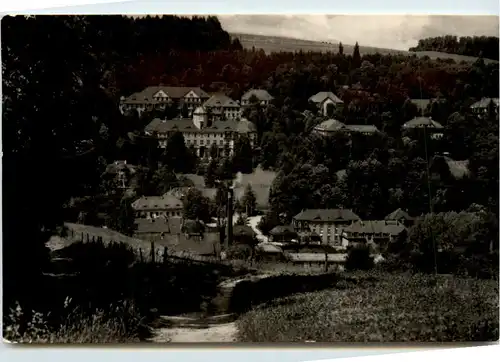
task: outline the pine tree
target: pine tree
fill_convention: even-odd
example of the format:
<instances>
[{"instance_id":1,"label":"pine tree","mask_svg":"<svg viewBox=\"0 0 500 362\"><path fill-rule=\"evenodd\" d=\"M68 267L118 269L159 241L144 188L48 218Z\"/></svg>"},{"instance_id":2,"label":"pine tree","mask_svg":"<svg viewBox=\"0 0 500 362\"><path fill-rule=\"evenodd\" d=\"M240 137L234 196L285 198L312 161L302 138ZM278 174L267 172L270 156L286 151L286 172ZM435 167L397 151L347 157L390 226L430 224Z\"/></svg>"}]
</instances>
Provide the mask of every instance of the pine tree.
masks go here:
<instances>
[{"instance_id":1,"label":"pine tree","mask_svg":"<svg viewBox=\"0 0 500 362\"><path fill-rule=\"evenodd\" d=\"M339 55L343 55L344 48L341 42L339 44Z\"/></svg>"},{"instance_id":2,"label":"pine tree","mask_svg":"<svg viewBox=\"0 0 500 362\"><path fill-rule=\"evenodd\" d=\"M242 202L241 203L243 208L247 215L247 216L251 216L253 215L256 208L256 196L250 184L248 184L245 190L245 192L242 198Z\"/></svg>"},{"instance_id":3,"label":"pine tree","mask_svg":"<svg viewBox=\"0 0 500 362\"><path fill-rule=\"evenodd\" d=\"M358 43L357 41L354 47L353 56L353 63L355 67L359 67L361 63L361 59L359 47Z\"/></svg>"}]
</instances>

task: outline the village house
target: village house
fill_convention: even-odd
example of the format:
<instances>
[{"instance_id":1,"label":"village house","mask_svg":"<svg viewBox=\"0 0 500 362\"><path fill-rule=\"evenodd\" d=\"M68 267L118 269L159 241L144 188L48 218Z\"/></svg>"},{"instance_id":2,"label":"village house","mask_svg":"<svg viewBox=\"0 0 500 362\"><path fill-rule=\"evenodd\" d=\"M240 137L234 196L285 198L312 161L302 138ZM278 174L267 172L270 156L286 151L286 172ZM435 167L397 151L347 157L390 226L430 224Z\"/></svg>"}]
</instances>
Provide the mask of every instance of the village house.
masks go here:
<instances>
[{"instance_id":1,"label":"village house","mask_svg":"<svg viewBox=\"0 0 500 362\"><path fill-rule=\"evenodd\" d=\"M411 226L414 222L414 218L409 215L406 211L400 208L399 208L394 211L386 216L384 219L386 221L396 221L402 224L407 227Z\"/></svg>"},{"instance_id":2,"label":"village house","mask_svg":"<svg viewBox=\"0 0 500 362\"><path fill-rule=\"evenodd\" d=\"M270 236L269 241L275 243L287 243L299 240L298 239L298 235L293 226L291 225L279 225L270 230L269 233Z\"/></svg>"},{"instance_id":3,"label":"village house","mask_svg":"<svg viewBox=\"0 0 500 362\"><path fill-rule=\"evenodd\" d=\"M265 106L269 105L274 98L265 90L261 89L251 89L244 94L241 99L241 106L249 106L253 103L252 102L253 99L257 100L259 105Z\"/></svg>"},{"instance_id":4,"label":"village house","mask_svg":"<svg viewBox=\"0 0 500 362\"><path fill-rule=\"evenodd\" d=\"M496 114L498 114L499 104L499 98L482 98L482 99L476 102L470 106L472 113L482 116L487 114L488 112L488 108L490 107L490 103L493 103Z\"/></svg>"},{"instance_id":5,"label":"village house","mask_svg":"<svg viewBox=\"0 0 500 362\"><path fill-rule=\"evenodd\" d=\"M364 244L373 243L382 249L387 248L388 243L395 241L406 229L405 225L398 221L384 220L358 220L344 229L350 244Z\"/></svg>"},{"instance_id":6,"label":"village house","mask_svg":"<svg viewBox=\"0 0 500 362\"><path fill-rule=\"evenodd\" d=\"M159 143L159 147L166 148L168 137L175 132L181 132L184 138L187 147L191 149L199 158L210 158L210 147L216 147L218 155L232 155L235 141L242 136L248 136L252 148L256 141L257 135L256 128L254 124L246 119L222 121L215 121L209 124L208 115L203 107L199 107L194 111L193 118L167 120L155 119L145 128L146 135L150 135L156 137Z\"/></svg>"},{"instance_id":7,"label":"village house","mask_svg":"<svg viewBox=\"0 0 500 362\"><path fill-rule=\"evenodd\" d=\"M342 109L344 102L337 96L333 92L328 92L322 91L324 92L319 92L309 98L309 101L317 106L323 116L329 116L327 111L330 103L335 109Z\"/></svg>"},{"instance_id":8,"label":"village house","mask_svg":"<svg viewBox=\"0 0 500 362\"><path fill-rule=\"evenodd\" d=\"M443 131L444 127L440 123L435 121L430 117L415 117L415 118L407 122L402 126L403 130L408 130L423 129L430 134L431 139L441 139L443 136Z\"/></svg>"},{"instance_id":9,"label":"village house","mask_svg":"<svg viewBox=\"0 0 500 362\"><path fill-rule=\"evenodd\" d=\"M134 109L140 114L145 111L158 110L164 110L167 106L176 105L180 110L185 104L190 114L191 114L194 109L202 104L211 97L205 91L198 87L184 87L162 86L152 86L146 88L140 92L135 93L127 97L122 97L120 101L120 111L123 112Z\"/></svg>"},{"instance_id":10,"label":"village house","mask_svg":"<svg viewBox=\"0 0 500 362\"><path fill-rule=\"evenodd\" d=\"M136 172L136 167L132 165L128 164L126 160L117 160L107 166L105 173L112 176L118 184L118 188L124 189L129 187L129 185L133 178Z\"/></svg>"},{"instance_id":11,"label":"village house","mask_svg":"<svg viewBox=\"0 0 500 362\"><path fill-rule=\"evenodd\" d=\"M208 115L209 121L222 120L238 120L241 114L240 109L240 105L235 101L229 97L223 94L219 93L211 96L203 105L204 109Z\"/></svg>"},{"instance_id":12,"label":"village house","mask_svg":"<svg viewBox=\"0 0 500 362\"><path fill-rule=\"evenodd\" d=\"M379 132L376 126L372 125L347 125L337 120L332 118L332 119L327 120L314 127L313 132L322 136L328 137L332 135L337 132L342 131L350 133L360 133L366 135L372 135Z\"/></svg>"},{"instance_id":13,"label":"village house","mask_svg":"<svg viewBox=\"0 0 500 362\"><path fill-rule=\"evenodd\" d=\"M171 217L162 216L155 218L136 218L134 236L139 239L153 241L167 240L173 237L178 237L181 233L182 218L178 216Z\"/></svg>"},{"instance_id":14,"label":"village house","mask_svg":"<svg viewBox=\"0 0 500 362\"><path fill-rule=\"evenodd\" d=\"M359 216L355 214L352 210L346 209L307 209L293 217L293 224L294 228L297 232L312 231L319 235L323 244L330 244L339 246L343 245L343 230L354 222L360 220Z\"/></svg>"},{"instance_id":15,"label":"village house","mask_svg":"<svg viewBox=\"0 0 500 362\"><path fill-rule=\"evenodd\" d=\"M136 214L136 218L141 218L152 219L160 217L167 217L176 216L181 217L183 212L183 205L181 200L170 195L166 194L162 196L143 196L133 202L132 206Z\"/></svg>"}]
</instances>

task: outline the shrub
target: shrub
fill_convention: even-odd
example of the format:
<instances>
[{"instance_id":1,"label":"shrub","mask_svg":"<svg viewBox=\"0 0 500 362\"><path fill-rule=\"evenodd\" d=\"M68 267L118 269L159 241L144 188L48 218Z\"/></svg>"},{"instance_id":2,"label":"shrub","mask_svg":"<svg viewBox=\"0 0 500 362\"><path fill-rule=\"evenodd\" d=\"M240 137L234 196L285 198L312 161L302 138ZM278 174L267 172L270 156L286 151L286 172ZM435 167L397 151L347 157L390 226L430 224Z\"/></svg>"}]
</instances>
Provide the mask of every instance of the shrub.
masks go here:
<instances>
[{"instance_id":1,"label":"shrub","mask_svg":"<svg viewBox=\"0 0 500 362\"><path fill-rule=\"evenodd\" d=\"M79 307L73 308L66 316L63 323L52 327L47 320L47 316L35 311L26 314L18 303L15 308L11 308L9 313L4 319L3 337L7 340L14 343L131 343L138 342L145 336L148 329L143 323L143 319L133 304L126 301L115 306L111 305L106 309L97 309L90 315L83 313ZM70 308L70 299L66 298L64 305L65 309Z\"/></svg>"},{"instance_id":2,"label":"shrub","mask_svg":"<svg viewBox=\"0 0 500 362\"><path fill-rule=\"evenodd\" d=\"M356 246L349 249L347 257L345 266L346 270L368 270L374 268L374 263L373 258L370 254L370 250L369 246L363 245L359 245L361 246Z\"/></svg>"}]
</instances>

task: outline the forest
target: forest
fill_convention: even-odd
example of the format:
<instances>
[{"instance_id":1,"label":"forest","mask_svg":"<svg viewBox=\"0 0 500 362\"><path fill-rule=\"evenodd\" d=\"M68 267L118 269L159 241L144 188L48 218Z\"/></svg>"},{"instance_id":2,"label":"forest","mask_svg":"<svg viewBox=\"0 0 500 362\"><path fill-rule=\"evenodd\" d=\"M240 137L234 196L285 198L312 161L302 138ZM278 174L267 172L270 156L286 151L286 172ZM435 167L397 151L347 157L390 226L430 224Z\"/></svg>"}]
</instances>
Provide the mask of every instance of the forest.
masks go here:
<instances>
[{"instance_id":1,"label":"forest","mask_svg":"<svg viewBox=\"0 0 500 362\"><path fill-rule=\"evenodd\" d=\"M474 36L460 37L449 35L446 36L432 37L419 40L418 45L415 47L409 49L409 51L433 51L476 57L482 57L499 61L499 38L490 36Z\"/></svg>"},{"instance_id":2,"label":"forest","mask_svg":"<svg viewBox=\"0 0 500 362\"><path fill-rule=\"evenodd\" d=\"M172 16L134 18L119 16L18 16L2 18L3 126L4 250L4 301L26 299L42 287L38 278L48 257L44 244L69 217L72 201L83 198L93 211L106 200L114 210L121 207L120 194L110 198L109 183L101 177L107 165L117 159L127 159L141 168L144 180L140 187L153 187L156 191L137 190L139 194L161 191L179 180L171 177L174 171L209 173L226 180L238 171L247 172L259 164L279 173L270 193L270 209L264 220L270 225L285 222L303 208L339 207L352 208L363 218L379 219L400 206L415 216L430 212L458 212L477 204L491 215L498 215L498 113L492 105L481 120L468 112L469 106L483 97L498 97L498 64L486 64L481 57L474 63L402 55L360 54L357 48L352 54L299 52L266 54L262 51L244 49L224 31L216 17L194 17L190 19ZM192 163L180 162L190 157L180 137L162 154L151 140L143 137L142 130L156 114L121 114L118 109L119 99L147 86L157 84L199 86L208 91L223 91L236 100L250 87L265 88L276 98L269 108L251 107L244 115L258 127L259 149L250 155L244 139L233 158L216 160L200 168L196 159ZM332 116L346 123L376 125L383 133L371 138L357 136L350 139L343 132L329 139L322 139L310 133L312 127L324 120L314 114L308 98L318 92L331 90L344 100L345 108ZM422 133L402 132L400 126L420 113L410 99L438 99L423 111L445 127L443 140L435 142ZM442 156L447 151L450 158L468 162L468 174L458 178L451 175ZM428 178L427 165L433 159L432 178ZM490 218L492 230L499 230L494 218Z\"/></svg>"}]
</instances>

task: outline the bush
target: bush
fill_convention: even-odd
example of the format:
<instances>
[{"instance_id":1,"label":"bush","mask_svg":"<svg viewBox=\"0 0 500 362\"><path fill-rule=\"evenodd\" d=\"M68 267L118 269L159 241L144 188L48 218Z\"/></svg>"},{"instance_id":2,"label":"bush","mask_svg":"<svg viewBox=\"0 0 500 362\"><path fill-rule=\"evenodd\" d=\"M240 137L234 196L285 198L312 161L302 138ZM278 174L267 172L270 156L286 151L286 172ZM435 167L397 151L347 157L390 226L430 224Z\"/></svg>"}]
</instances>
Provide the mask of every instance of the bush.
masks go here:
<instances>
[{"instance_id":1,"label":"bush","mask_svg":"<svg viewBox=\"0 0 500 362\"><path fill-rule=\"evenodd\" d=\"M346 270L368 270L374 268L374 263L373 258L370 254L370 250L369 246L365 245L359 245L361 246L356 246L349 249L347 257L345 266Z\"/></svg>"},{"instance_id":2,"label":"bush","mask_svg":"<svg viewBox=\"0 0 500 362\"><path fill-rule=\"evenodd\" d=\"M79 307L70 309L70 299L66 298L63 308L70 310L65 317L63 323L52 327L47 320L47 316L39 312L25 314L21 306L17 304L4 319L3 337L7 340L14 343L133 343L141 341L147 334L148 329L143 323L143 319L133 304L129 302L124 302L115 306L111 305L106 309L97 309L90 315L83 313Z\"/></svg>"},{"instance_id":3,"label":"bush","mask_svg":"<svg viewBox=\"0 0 500 362\"><path fill-rule=\"evenodd\" d=\"M237 321L240 340L246 342L297 342L309 340L320 342L447 342L496 341L499 337L498 283L490 281L441 276L437 278L427 275L393 275L376 273L377 281L363 282L363 278L359 279L359 285L343 285L329 290L286 297L260 306L247 313Z\"/></svg>"}]
</instances>

